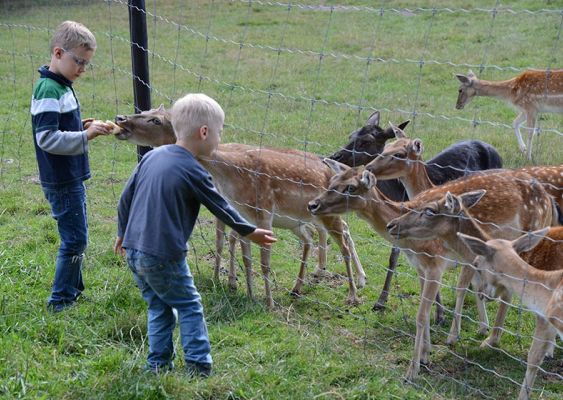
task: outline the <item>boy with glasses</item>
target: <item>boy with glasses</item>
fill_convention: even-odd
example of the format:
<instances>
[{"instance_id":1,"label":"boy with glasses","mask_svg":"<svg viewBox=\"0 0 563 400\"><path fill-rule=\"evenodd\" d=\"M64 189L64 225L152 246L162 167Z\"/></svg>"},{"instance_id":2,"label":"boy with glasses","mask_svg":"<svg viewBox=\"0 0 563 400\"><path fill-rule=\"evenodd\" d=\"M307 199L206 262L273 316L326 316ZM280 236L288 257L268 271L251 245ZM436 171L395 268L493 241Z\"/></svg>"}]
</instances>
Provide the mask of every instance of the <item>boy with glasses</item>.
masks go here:
<instances>
[{"instance_id":1,"label":"boy with glasses","mask_svg":"<svg viewBox=\"0 0 563 400\"><path fill-rule=\"evenodd\" d=\"M88 228L86 210L86 197L84 181L90 178L88 155L88 141L100 135L109 135L112 129L108 124L90 119L81 121L80 106L72 86L73 82L81 76L96 51L96 41L94 35L82 24L71 21L65 21L57 27L51 40L51 60L49 65L42 66L39 70L40 76L34 86L31 107L32 127L41 185L45 195L51 206L52 215L57 222L61 243L57 254L54 280L51 293L47 304L49 311L58 312L74 304L84 289L82 277L82 261L88 238Z\"/></svg>"}]
</instances>

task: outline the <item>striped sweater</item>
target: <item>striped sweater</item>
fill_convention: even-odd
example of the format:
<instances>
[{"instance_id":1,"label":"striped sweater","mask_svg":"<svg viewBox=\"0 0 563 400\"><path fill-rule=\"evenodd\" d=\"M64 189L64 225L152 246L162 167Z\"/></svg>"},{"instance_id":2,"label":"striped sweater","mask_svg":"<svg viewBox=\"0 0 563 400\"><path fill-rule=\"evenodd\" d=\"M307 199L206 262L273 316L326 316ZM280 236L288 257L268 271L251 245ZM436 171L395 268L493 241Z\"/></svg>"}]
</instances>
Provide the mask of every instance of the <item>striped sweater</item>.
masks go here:
<instances>
[{"instance_id":1,"label":"striped sweater","mask_svg":"<svg viewBox=\"0 0 563 400\"><path fill-rule=\"evenodd\" d=\"M68 184L83 181L90 178L90 173L88 155L88 143L87 136L81 121L80 106L73 89L71 81L62 76L49 71L48 66L44 66L39 69L40 77L35 84L31 104L32 128L41 184L45 187L55 188Z\"/></svg>"}]
</instances>

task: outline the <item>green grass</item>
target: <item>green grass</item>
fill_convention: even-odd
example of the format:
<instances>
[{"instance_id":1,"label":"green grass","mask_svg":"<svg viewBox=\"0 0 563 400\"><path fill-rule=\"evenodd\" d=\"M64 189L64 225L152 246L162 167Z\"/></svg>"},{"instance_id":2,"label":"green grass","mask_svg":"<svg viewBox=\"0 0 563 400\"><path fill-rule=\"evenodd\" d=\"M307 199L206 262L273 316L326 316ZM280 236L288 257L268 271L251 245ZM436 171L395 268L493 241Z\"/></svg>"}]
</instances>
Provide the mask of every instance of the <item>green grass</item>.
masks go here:
<instances>
[{"instance_id":1,"label":"green grass","mask_svg":"<svg viewBox=\"0 0 563 400\"><path fill-rule=\"evenodd\" d=\"M385 276L389 246L353 215L347 216L369 283L360 293L364 303L355 309L344 306L347 286L343 277L317 282L308 276L302 299L292 299L288 294L297 273L300 250L294 235L280 230L272 258L275 312L264 309L261 275L255 275L256 302L245 296L241 267L237 292L228 291L225 276L219 283L212 279L214 233L211 215L205 210L191 240L189 261L204 302L213 349L216 375L205 381L189 380L180 371L155 378L141 372L146 355L146 308L123 261L110 252L116 230L115 207L122 188L136 162L134 146L100 137L91 144L90 157L93 177L88 183L90 241L85 264L86 300L62 315L50 315L44 310L54 271L53 265L58 243L55 223L39 186L29 116L31 90L38 66L49 61L48 45L52 29L65 18L82 21L96 34L98 45L93 67L76 85L84 115L104 119L133 112L133 102L127 10L122 2L81 1L24 2L3 1L0 23L0 386L1 398L124 399L217 398L221 399L446 398L515 398L526 367L514 358L525 359L534 323L531 315L513 310L508 317L501 350L480 350L473 298L468 298L461 341L453 350L444 346L448 328L433 325L431 366L412 384L402 383L412 353L415 315L418 304L418 284L414 270L401 258L387 312L376 315L371 310ZM495 1L450 0L446 1L416 1L416 7L466 9L471 12L419 11L396 13L390 8L414 8L412 1L385 1L374 4L386 8L384 14L350 9L335 12L243 2L165 1L147 2L152 94L152 104L169 104L184 93L202 91L219 100L227 114L224 140L303 149L330 155L376 109L382 110L382 121L401 122L418 114L406 132L423 140L427 159L457 140L477 138L497 146L508 168L526 165L509 126L516 113L509 106L493 99L477 98L461 112L454 109L458 86L453 73L465 73L469 65L496 65L505 69L485 68L479 75L486 79L506 79L518 73L506 67L561 67L560 13L503 13L502 8L521 10L562 9L561 1L505 1L495 18L475 8L493 8ZM563 163L562 136L547 131L534 140L534 164ZM533 398L556 399L563 393L561 380L540 372ZM449 271L444 280L443 298L448 309L453 309L456 271ZM541 128L561 131L561 115L545 114L541 120ZM329 254L329 269L343 275L344 265L333 245ZM543 369L562 375L561 350L557 349L555 359L544 362ZM352 1L348 5L375 6L371 1ZM488 306L491 320L497 305ZM386 60L367 63L367 57ZM326 0L328 6L344 3ZM177 365L182 366L180 347Z\"/></svg>"}]
</instances>

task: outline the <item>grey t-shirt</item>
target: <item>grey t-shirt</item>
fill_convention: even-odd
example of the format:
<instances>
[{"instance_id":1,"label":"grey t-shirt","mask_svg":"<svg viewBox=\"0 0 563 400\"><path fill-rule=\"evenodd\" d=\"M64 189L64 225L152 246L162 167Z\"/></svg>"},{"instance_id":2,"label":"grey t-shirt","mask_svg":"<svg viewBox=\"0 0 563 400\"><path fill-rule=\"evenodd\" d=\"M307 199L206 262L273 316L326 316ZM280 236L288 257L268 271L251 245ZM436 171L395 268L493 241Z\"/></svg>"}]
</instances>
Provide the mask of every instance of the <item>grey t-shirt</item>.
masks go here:
<instances>
[{"instance_id":1,"label":"grey t-shirt","mask_svg":"<svg viewBox=\"0 0 563 400\"><path fill-rule=\"evenodd\" d=\"M123 237L122 247L139 250L157 257L169 260L177 260L185 257L187 250L187 241L193 230L201 204L207 208L218 218L243 236L253 232L255 227L243 218L217 191L208 172L199 163L189 151L179 145L166 145L155 149L146 154L136 168L126 184L118 204L118 236Z\"/></svg>"}]
</instances>

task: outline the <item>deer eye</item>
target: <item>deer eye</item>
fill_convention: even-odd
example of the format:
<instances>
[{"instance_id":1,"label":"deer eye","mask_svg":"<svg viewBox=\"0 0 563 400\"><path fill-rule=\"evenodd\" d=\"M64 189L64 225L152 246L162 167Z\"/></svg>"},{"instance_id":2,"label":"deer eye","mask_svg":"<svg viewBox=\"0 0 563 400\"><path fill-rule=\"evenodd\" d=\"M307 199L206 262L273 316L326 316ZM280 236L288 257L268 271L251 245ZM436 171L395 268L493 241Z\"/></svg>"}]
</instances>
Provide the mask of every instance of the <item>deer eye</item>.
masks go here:
<instances>
[{"instance_id":1,"label":"deer eye","mask_svg":"<svg viewBox=\"0 0 563 400\"><path fill-rule=\"evenodd\" d=\"M457 91L461 94L463 91L464 90L460 89Z\"/></svg>"},{"instance_id":2,"label":"deer eye","mask_svg":"<svg viewBox=\"0 0 563 400\"><path fill-rule=\"evenodd\" d=\"M357 191L357 187L353 185L348 185L345 189L344 193L352 194Z\"/></svg>"},{"instance_id":3,"label":"deer eye","mask_svg":"<svg viewBox=\"0 0 563 400\"><path fill-rule=\"evenodd\" d=\"M160 119L156 118L152 118L148 120L150 122L155 124L156 125L161 125L161 123Z\"/></svg>"},{"instance_id":4,"label":"deer eye","mask_svg":"<svg viewBox=\"0 0 563 400\"><path fill-rule=\"evenodd\" d=\"M430 208L427 208L423 210L423 214L426 216L434 216L436 214L434 210Z\"/></svg>"},{"instance_id":5,"label":"deer eye","mask_svg":"<svg viewBox=\"0 0 563 400\"><path fill-rule=\"evenodd\" d=\"M401 153L397 153L393 155L393 158L398 159L404 159L406 158L405 154Z\"/></svg>"}]
</instances>

